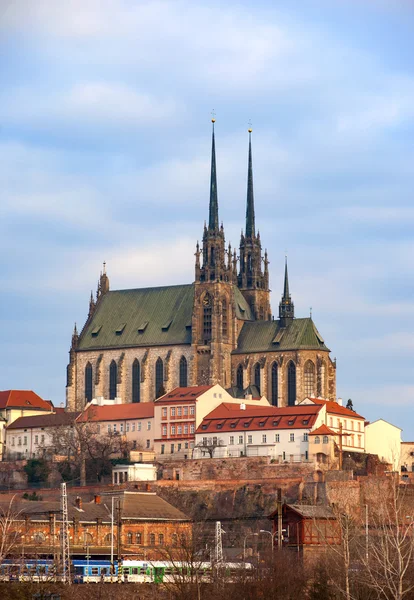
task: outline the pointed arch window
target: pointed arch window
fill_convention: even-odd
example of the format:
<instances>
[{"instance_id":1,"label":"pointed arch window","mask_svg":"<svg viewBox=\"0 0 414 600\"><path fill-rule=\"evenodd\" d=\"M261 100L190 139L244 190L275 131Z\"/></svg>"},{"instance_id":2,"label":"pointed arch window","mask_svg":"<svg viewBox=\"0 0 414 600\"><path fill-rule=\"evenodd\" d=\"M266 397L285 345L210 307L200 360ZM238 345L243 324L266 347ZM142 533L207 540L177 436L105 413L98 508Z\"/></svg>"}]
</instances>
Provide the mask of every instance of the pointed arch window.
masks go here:
<instances>
[{"instance_id":1,"label":"pointed arch window","mask_svg":"<svg viewBox=\"0 0 414 600\"><path fill-rule=\"evenodd\" d=\"M287 368L288 376L287 386L288 396L288 406L294 406L296 401L296 367L293 361L290 361Z\"/></svg>"},{"instance_id":2,"label":"pointed arch window","mask_svg":"<svg viewBox=\"0 0 414 600\"><path fill-rule=\"evenodd\" d=\"M117 395L117 365L115 361L116 360L112 360L110 364L109 373L109 397L110 399L114 399Z\"/></svg>"},{"instance_id":3,"label":"pointed arch window","mask_svg":"<svg viewBox=\"0 0 414 600\"><path fill-rule=\"evenodd\" d=\"M203 299L203 338L205 342L210 342L212 335L212 301L210 295L206 294Z\"/></svg>"},{"instance_id":4,"label":"pointed arch window","mask_svg":"<svg viewBox=\"0 0 414 600\"><path fill-rule=\"evenodd\" d=\"M240 363L239 365L236 373L236 383L237 387L239 390L243 390L244 389L243 382L243 367Z\"/></svg>"},{"instance_id":5,"label":"pointed arch window","mask_svg":"<svg viewBox=\"0 0 414 600\"><path fill-rule=\"evenodd\" d=\"M278 406L278 365L275 361L271 368L271 404L274 406Z\"/></svg>"},{"instance_id":6,"label":"pointed arch window","mask_svg":"<svg viewBox=\"0 0 414 600\"><path fill-rule=\"evenodd\" d=\"M257 388L260 395L260 386L261 382L260 373L260 364L258 363L256 363L254 367L254 384Z\"/></svg>"},{"instance_id":7,"label":"pointed arch window","mask_svg":"<svg viewBox=\"0 0 414 600\"><path fill-rule=\"evenodd\" d=\"M159 357L156 362L155 369L155 384L156 398L160 397L164 392L165 394L163 382L164 384L164 367L162 359Z\"/></svg>"},{"instance_id":8,"label":"pointed arch window","mask_svg":"<svg viewBox=\"0 0 414 600\"><path fill-rule=\"evenodd\" d=\"M223 337L227 337L228 335L228 312L227 301L223 299L222 304L222 333Z\"/></svg>"},{"instance_id":9,"label":"pointed arch window","mask_svg":"<svg viewBox=\"0 0 414 600\"><path fill-rule=\"evenodd\" d=\"M182 387L187 387L188 383L188 366L187 359L183 355L180 360L179 369L179 386Z\"/></svg>"},{"instance_id":10,"label":"pointed arch window","mask_svg":"<svg viewBox=\"0 0 414 600\"><path fill-rule=\"evenodd\" d=\"M87 403L91 401L92 400L93 392L93 375L92 366L90 362L88 362L85 368L85 399Z\"/></svg>"},{"instance_id":11,"label":"pointed arch window","mask_svg":"<svg viewBox=\"0 0 414 600\"><path fill-rule=\"evenodd\" d=\"M304 372L304 392L307 397L313 397L315 393L315 367L314 363L310 360L305 363Z\"/></svg>"},{"instance_id":12,"label":"pointed arch window","mask_svg":"<svg viewBox=\"0 0 414 600\"><path fill-rule=\"evenodd\" d=\"M138 360L139 359L135 359L132 366L132 403L140 403L140 364Z\"/></svg>"}]
</instances>

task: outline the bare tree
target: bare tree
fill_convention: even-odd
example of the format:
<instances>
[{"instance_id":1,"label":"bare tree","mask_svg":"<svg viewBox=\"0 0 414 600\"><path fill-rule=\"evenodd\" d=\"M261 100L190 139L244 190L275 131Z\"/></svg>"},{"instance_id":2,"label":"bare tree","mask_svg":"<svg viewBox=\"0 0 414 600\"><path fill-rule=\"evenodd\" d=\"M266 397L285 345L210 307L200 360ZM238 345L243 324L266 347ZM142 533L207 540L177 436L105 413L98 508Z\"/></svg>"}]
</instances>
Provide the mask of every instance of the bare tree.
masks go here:
<instances>
[{"instance_id":1,"label":"bare tree","mask_svg":"<svg viewBox=\"0 0 414 600\"><path fill-rule=\"evenodd\" d=\"M390 478L373 484L371 491L371 497L368 505L369 521L369 543L366 547L366 551L361 553L361 558L368 585L377 593L378 597L387 600L402 600L410 596L414 591L414 495L408 489L401 486L397 478Z\"/></svg>"},{"instance_id":2,"label":"bare tree","mask_svg":"<svg viewBox=\"0 0 414 600\"><path fill-rule=\"evenodd\" d=\"M193 453L194 455L194 449L198 449L203 456L207 454L211 458L213 458L216 449L224 446L224 442L220 439L215 438L205 438L200 442L194 446Z\"/></svg>"},{"instance_id":3,"label":"bare tree","mask_svg":"<svg viewBox=\"0 0 414 600\"><path fill-rule=\"evenodd\" d=\"M4 506L0 506L0 565L7 556L11 554L16 547L20 542L24 523L20 516L20 511L15 508L15 496L13 496L9 503Z\"/></svg>"}]
</instances>

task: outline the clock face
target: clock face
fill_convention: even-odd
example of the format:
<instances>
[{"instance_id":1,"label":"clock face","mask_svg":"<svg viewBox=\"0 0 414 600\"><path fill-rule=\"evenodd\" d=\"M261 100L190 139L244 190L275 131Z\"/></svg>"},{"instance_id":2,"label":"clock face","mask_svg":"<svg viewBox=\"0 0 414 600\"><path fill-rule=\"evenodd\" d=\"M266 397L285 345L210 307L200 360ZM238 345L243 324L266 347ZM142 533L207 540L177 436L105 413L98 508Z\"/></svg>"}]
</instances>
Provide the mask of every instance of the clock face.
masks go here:
<instances>
[{"instance_id":1,"label":"clock face","mask_svg":"<svg viewBox=\"0 0 414 600\"><path fill-rule=\"evenodd\" d=\"M210 298L208 295L203 298L203 305L205 306L209 306L210 304Z\"/></svg>"}]
</instances>

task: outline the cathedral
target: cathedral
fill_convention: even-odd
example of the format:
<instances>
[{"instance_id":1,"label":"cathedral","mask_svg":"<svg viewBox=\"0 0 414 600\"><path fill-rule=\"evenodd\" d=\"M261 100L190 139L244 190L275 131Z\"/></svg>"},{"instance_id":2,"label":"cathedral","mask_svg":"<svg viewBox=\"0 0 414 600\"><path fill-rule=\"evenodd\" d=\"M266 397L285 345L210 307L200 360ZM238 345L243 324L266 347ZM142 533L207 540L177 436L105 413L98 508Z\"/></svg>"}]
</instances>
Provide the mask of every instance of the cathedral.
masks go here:
<instances>
[{"instance_id":1,"label":"cathedral","mask_svg":"<svg viewBox=\"0 0 414 600\"><path fill-rule=\"evenodd\" d=\"M246 215L238 252L226 246L223 225L219 225L214 120L213 120L209 212L208 224L204 225L201 247L196 245L194 282L189 284L111 291L105 264L99 280L96 299L91 294L88 316L82 330L73 332L67 375L67 410L79 412L93 397L120 398L122 402L150 402L173 388L220 383L233 397L264 396L275 406L293 405L307 397L319 396L333 401L336 396L336 363L330 359L330 352L311 317L296 319L289 287L287 262L285 266L284 286L277 320L271 314L267 251L262 252L260 233L256 233L253 180L251 129L249 135Z\"/></svg>"}]
</instances>

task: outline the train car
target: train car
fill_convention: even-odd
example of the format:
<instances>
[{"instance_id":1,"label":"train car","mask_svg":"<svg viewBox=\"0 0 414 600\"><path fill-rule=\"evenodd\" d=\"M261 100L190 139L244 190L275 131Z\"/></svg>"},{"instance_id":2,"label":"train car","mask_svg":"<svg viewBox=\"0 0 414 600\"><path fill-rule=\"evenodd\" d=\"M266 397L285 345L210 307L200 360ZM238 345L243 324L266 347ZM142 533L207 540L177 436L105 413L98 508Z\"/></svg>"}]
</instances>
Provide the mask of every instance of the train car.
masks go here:
<instances>
[{"instance_id":1,"label":"train car","mask_svg":"<svg viewBox=\"0 0 414 600\"><path fill-rule=\"evenodd\" d=\"M198 580L199 582L210 583L219 569L220 576L225 578L229 581L237 581L242 573L249 573L253 568L250 563L223 563L219 565L215 565L210 562L204 561L196 561L191 565L185 562L157 561L146 562L144 561L124 560L122 563L122 581L126 583L155 583L157 584L178 581L188 582Z\"/></svg>"},{"instance_id":2,"label":"train car","mask_svg":"<svg viewBox=\"0 0 414 600\"><path fill-rule=\"evenodd\" d=\"M94 583L116 581L118 576L118 566L115 562L112 574L111 573L111 562L106 560L72 560L72 576L74 583Z\"/></svg>"},{"instance_id":3,"label":"train car","mask_svg":"<svg viewBox=\"0 0 414 600\"><path fill-rule=\"evenodd\" d=\"M52 560L44 559L33 560L25 559L21 560L17 559L5 559L0 567L0 581L32 581L36 582L45 581L50 581L56 578L56 570Z\"/></svg>"}]
</instances>

